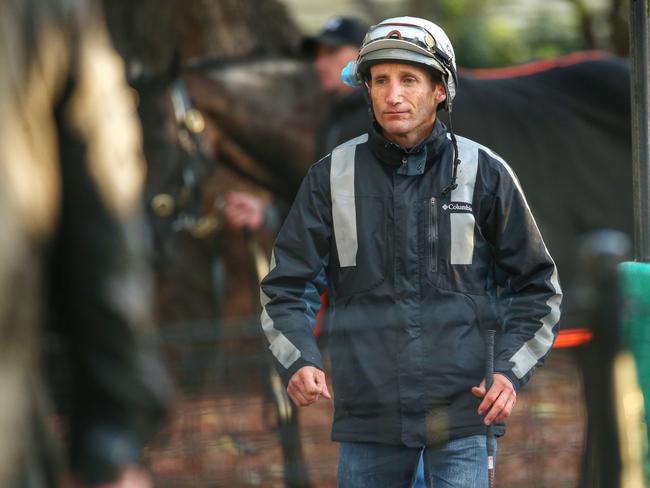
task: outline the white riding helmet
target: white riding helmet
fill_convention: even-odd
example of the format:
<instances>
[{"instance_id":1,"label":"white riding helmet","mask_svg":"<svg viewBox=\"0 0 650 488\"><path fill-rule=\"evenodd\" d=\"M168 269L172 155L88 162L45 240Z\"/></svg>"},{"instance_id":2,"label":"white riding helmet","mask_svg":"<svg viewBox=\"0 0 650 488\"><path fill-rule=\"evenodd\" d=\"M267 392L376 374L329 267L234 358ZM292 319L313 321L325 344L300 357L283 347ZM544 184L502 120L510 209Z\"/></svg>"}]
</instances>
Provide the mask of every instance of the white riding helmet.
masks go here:
<instances>
[{"instance_id":1,"label":"white riding helmet","mask_svg":"<svg viewBox=\"0 0 650 488\"><path fill-rule=\"evenodd\" d=\"M452 45L448 37L442 29L434 23L424 19L413 17L404 16L387 19L369 29L360 48L357 60L348 64L342 73L342 82L352 86L360 86L368 79L370 66L382 61L401 61L423 65L440 73L447 91L447 98L444 106L449 109L456 94L457 78L455 55Z\"/></svg>"}]
</instances>

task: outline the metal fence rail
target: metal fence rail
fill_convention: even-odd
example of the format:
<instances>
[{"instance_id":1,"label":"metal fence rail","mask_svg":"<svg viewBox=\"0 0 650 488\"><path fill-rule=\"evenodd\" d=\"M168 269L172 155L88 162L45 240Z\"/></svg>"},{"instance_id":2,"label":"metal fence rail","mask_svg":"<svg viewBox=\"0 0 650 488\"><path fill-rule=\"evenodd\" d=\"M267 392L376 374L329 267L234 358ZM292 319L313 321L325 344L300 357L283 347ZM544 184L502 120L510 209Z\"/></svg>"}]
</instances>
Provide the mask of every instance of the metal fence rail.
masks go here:
<instances>
[{"instance_id":1,"label":"metal fence rail","mask_svg":"<svg viewBox=\"0 0 650 488\"><path fill-rule=\"evenodd\" d=\"M266 348L259 340L259 326L255 326L256 316L216 325L208 321L168 324L162 327L162 347L170 369L178 384L177 400L166 428L146 451L146 460L154 476L157 487L285 487L284 468L276 413L272 402L264 390L262 378L269 365ZM501 488L539 487L578 487L585 423L582 381L573 350L554 350L545 366L539 370L520 395L506 435L499 443L497 454L497 485ZM300 434L310 486L314 488L335 487L338 445L329 440L333 409L331 402L321 400L316 404L299 411Z\"/></svg>"}]
</instances>

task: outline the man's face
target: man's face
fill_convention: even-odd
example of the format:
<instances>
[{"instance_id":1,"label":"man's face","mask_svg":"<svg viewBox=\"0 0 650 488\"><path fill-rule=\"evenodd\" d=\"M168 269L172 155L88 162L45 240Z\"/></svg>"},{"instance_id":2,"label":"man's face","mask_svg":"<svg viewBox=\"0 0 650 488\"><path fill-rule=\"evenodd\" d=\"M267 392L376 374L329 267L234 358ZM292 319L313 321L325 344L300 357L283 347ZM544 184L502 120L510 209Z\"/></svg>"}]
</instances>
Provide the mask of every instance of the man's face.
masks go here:
<instances>
[{"instance_id":1,"label":"man's face","mask_svg":"<svg viewBox=\"0 0 650 488\"><path fill-rule=\"evenodd\" d=\"M315 61L315 68L320 80L321 88L327 93L333 95L344 94L352 90L341 81L341 71L349 62L356 59L358 52L358 48L352 45L337 46L337 47L320 44L317 49Z\"/></svg>"},{"instance_id":2,"label":"man's face","mask_svg":"<svg viewBox=\"0 0 650 488\"><path fill-rule=\"evenodd\" d=\"M434 82L429 72L416 66L400 63L382 63L370 67L370 79L368 87L376 120L383 129L386 138L405 147L412 147L428 136L431 131L436 118L436 112L438 105L444 101L446 97L444 86L441 82Z\"/></svg>"}]
</instances>

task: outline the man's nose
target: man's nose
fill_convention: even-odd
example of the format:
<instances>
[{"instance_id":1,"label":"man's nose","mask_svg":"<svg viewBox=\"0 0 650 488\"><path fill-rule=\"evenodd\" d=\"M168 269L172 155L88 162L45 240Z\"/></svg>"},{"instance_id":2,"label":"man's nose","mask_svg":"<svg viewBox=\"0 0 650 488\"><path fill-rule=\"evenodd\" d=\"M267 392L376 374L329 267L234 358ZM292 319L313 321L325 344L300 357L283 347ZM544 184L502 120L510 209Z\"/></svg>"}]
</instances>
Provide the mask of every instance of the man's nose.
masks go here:
<instances>
[{"instance_id":1,"label":"man's nose","mask_svg":"<svg viewBox=\"0 0 650 488\"><path fill-rule=\"evenodd\" d=\"M388 86L386 100L388 104L394 105L400 103L402 100L402 91L399 83L390 82Z\"/></svg>"}]
</instances>

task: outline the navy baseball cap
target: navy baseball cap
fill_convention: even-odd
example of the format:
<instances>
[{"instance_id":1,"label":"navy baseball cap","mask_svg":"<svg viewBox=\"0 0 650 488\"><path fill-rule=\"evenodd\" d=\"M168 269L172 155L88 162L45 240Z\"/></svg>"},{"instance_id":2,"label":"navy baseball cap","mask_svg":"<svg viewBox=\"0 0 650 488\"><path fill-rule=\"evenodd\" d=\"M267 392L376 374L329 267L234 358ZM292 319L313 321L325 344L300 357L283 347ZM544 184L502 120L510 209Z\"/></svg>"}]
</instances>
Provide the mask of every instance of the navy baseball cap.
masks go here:
<instances>
[{"instance_id":1,"label":"navy baseball cap","mask_svg":"<svg viewBox=\"0 0 650 488\"><path fill-rule=\"evenodd\" d=\"M339 16L329 19L324 25L321 31L315 36L308 36L303 39L301 47L304 54L308 56L314 56L317 48L321 44L333 47L348 45L360 46L370 26L362 20L352 17Z\"/></svg>"}]
</instances>

